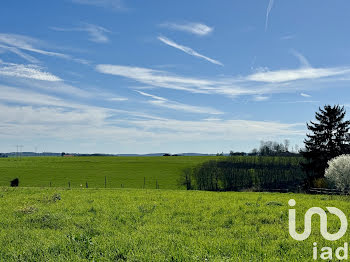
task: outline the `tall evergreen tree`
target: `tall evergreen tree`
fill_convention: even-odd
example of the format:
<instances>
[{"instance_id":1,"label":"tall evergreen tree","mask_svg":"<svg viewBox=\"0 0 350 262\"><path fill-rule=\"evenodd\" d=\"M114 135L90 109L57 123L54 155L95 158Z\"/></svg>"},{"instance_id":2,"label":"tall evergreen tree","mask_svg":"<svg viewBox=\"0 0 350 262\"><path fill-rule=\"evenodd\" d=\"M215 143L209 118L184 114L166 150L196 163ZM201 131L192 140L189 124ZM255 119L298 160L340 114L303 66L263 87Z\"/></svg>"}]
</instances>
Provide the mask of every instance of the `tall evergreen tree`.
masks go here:
<instances>
[{"instance_id":1,"label":"tall evergreen tree","mask_svg":"<svg viewBox=\"0 0 350 262\"><path fill-rule=\"evenodd\" d=\"M328 166L327 162L331 159L335 157L346 153L350 153L350 141L349 137L350 121L345 121L344 119L346 112L344 108L337 105L334 106L326 105L323 109L319 108L319 112L316 112L316 122L310 121L310 124L307 124L307 128L311 132L307 134L307 139L304 140L305 148L302 152L302 154L307 161L303 164L303 168L306 172L308 176L308 184L311 185L313 180L319 178L324 177L325 170Z\"/></svg>"}]
</instances>

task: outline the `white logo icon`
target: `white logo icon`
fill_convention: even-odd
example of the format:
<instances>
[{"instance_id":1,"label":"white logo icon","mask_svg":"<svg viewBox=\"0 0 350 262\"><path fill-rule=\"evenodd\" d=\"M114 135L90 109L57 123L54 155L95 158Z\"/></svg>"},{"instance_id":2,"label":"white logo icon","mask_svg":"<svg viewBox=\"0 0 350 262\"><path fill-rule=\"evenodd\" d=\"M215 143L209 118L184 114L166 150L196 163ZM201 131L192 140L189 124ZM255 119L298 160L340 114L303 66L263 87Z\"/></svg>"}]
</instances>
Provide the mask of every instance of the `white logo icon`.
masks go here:
<instances>
[{"instance_id":1,"label":"white logo icon","mask_svg":"<svg viewBox=\"0 0 350 262\"><path fill-rule=\"evenodd\" d=\"M291 237L298 241L302 241L306 239L310 236L312 227L311 225L312 217L315 213L320 216L320 231L322 235L326 240L333 241L340 239L346 233L348 224L347 219L345 215L342 211L337 208L333 207L325 207L330 213L336 215L340 220L341 224L340 229L337 233L332 234L327 232L327 215L325 211L321 208L316 207L309 208L305 214L304 227L304 233L296 233L296 209L289 209L289 233ZM290 199L288 203L292 208L296 205L296 201L294 199Z\"/></svg>"}]
</instances>

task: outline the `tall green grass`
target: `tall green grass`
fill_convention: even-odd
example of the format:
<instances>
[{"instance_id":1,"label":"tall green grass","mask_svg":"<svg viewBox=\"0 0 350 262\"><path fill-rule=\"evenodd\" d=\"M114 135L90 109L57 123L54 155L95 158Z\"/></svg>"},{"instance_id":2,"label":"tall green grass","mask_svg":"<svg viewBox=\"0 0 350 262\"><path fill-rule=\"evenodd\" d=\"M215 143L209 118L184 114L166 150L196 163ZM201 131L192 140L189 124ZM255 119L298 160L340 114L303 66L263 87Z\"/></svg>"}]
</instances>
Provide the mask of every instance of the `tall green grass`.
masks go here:
<instances>
[{"instance_id":1,"label":"tall green grass","mask_svg":"<svg viewBox=\"0 0 350 262\"><path fill-rule=\"evenodd\" d=\"M334 206L339 208L350 218L350 197L332 196L314 196L298 194L217 192L127 189L78 189L0 188L0 261L236 261L312 261L312 252L313 242L317 242L319 247L328 246L335 248L350 240L348 233L341 240L330 242L323 239L319 232L319 218L313 219L313 232L309 239L299 242L290 237L288 231L288 200L294 198L296 202L298 231L302 230L304 224L303 217L307 209L313 206L325 207ZM339 229L339 220L328 213L328 230L333 233Z\"/></svg>"}]
</instances>

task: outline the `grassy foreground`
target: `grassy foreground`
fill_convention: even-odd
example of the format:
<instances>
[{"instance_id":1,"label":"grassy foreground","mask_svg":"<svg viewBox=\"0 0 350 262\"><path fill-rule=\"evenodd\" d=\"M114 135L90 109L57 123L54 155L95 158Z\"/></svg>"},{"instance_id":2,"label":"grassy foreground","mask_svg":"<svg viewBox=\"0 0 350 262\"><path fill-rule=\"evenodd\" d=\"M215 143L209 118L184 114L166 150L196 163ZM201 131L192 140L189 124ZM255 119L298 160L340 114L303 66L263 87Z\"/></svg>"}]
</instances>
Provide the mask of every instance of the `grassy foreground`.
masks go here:
<instances>
[{"instance_id":1,"label":"grassy foreground","mask_svg":"<svg viewBox=\"0 0 350 262\"><path fill-rule=\"evenodd\" d=\"M68 181L72 187L85 187L87 181L89 187L98 188L104 187L105 179L105 175L107 178L107 188L119 188L123 185L124 188L143 188L145 178L145 188L156 188L156 182L161 189L177 189L179 187L177 182L181 173L184 168L198 164L211 159L218 159L218 157L198 156L181 156L177 157L24 157L20 160L15 158L0 158L0 186L9 186L9 181L17 177L20 179L20 186L43 187L47 187L51 184L52 187L68 187Z\"/></svg>"},{"instance_id":2,"label":"grassy foreground","mask_svg":"<svg viewBox=\"0 0 350 262\"><path fill-rule=\"evenodd\" d=\"M350 212L349 197L331 196L314 196L298 194L256 193L238 193L230 192L224 193L189 191L126 189L78 189L0 188L0 261L7 261L312 261L312 244L315 240L320 247L324 246L337 247L350 240L348 233L339 241L327 242L319 235L319 219L313 219L313 233L309 239L302 242L294 241L288 234L288 200L293 197L297 203L296 207L299 229L303 229L303 217L307 209L313 206L325 207L330 206L339 207L349 218ZM333 216L329 215L329 231L336 230L340 223Z\"/></svg>"}]
</instances>

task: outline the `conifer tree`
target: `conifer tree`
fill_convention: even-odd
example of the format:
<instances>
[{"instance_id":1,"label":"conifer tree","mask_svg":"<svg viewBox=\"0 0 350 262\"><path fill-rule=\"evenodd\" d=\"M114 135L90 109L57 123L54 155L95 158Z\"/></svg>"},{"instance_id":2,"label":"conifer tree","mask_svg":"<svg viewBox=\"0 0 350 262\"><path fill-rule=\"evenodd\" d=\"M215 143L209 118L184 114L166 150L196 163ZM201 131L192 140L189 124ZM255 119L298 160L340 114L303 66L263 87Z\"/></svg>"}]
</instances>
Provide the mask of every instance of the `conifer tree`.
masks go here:
<instances>
[{"instance_id":1,"label":"conifer tree","mask_svg":"<svg viewBox=\"0 0 350 262\"><path fill-rule=\"evenodd\" d=\"M337 105L334 106L326 105L323 109L319 108L319 112L316 112L315 117L317 121L311 121L307 125L308 130L311 132L307 134L307 139L304 140L305 145L305 149L301 152L306 161L303 165L304 170L308 176L308 185L311 186L314 179L320 178L324 177L325 170L328 166L327 162L331 159L337 156L348 153L350 152L350 141L349 137L350 121L346 121L344 120L346 112L344 108Z\"/></svg>"}]
</instances>

